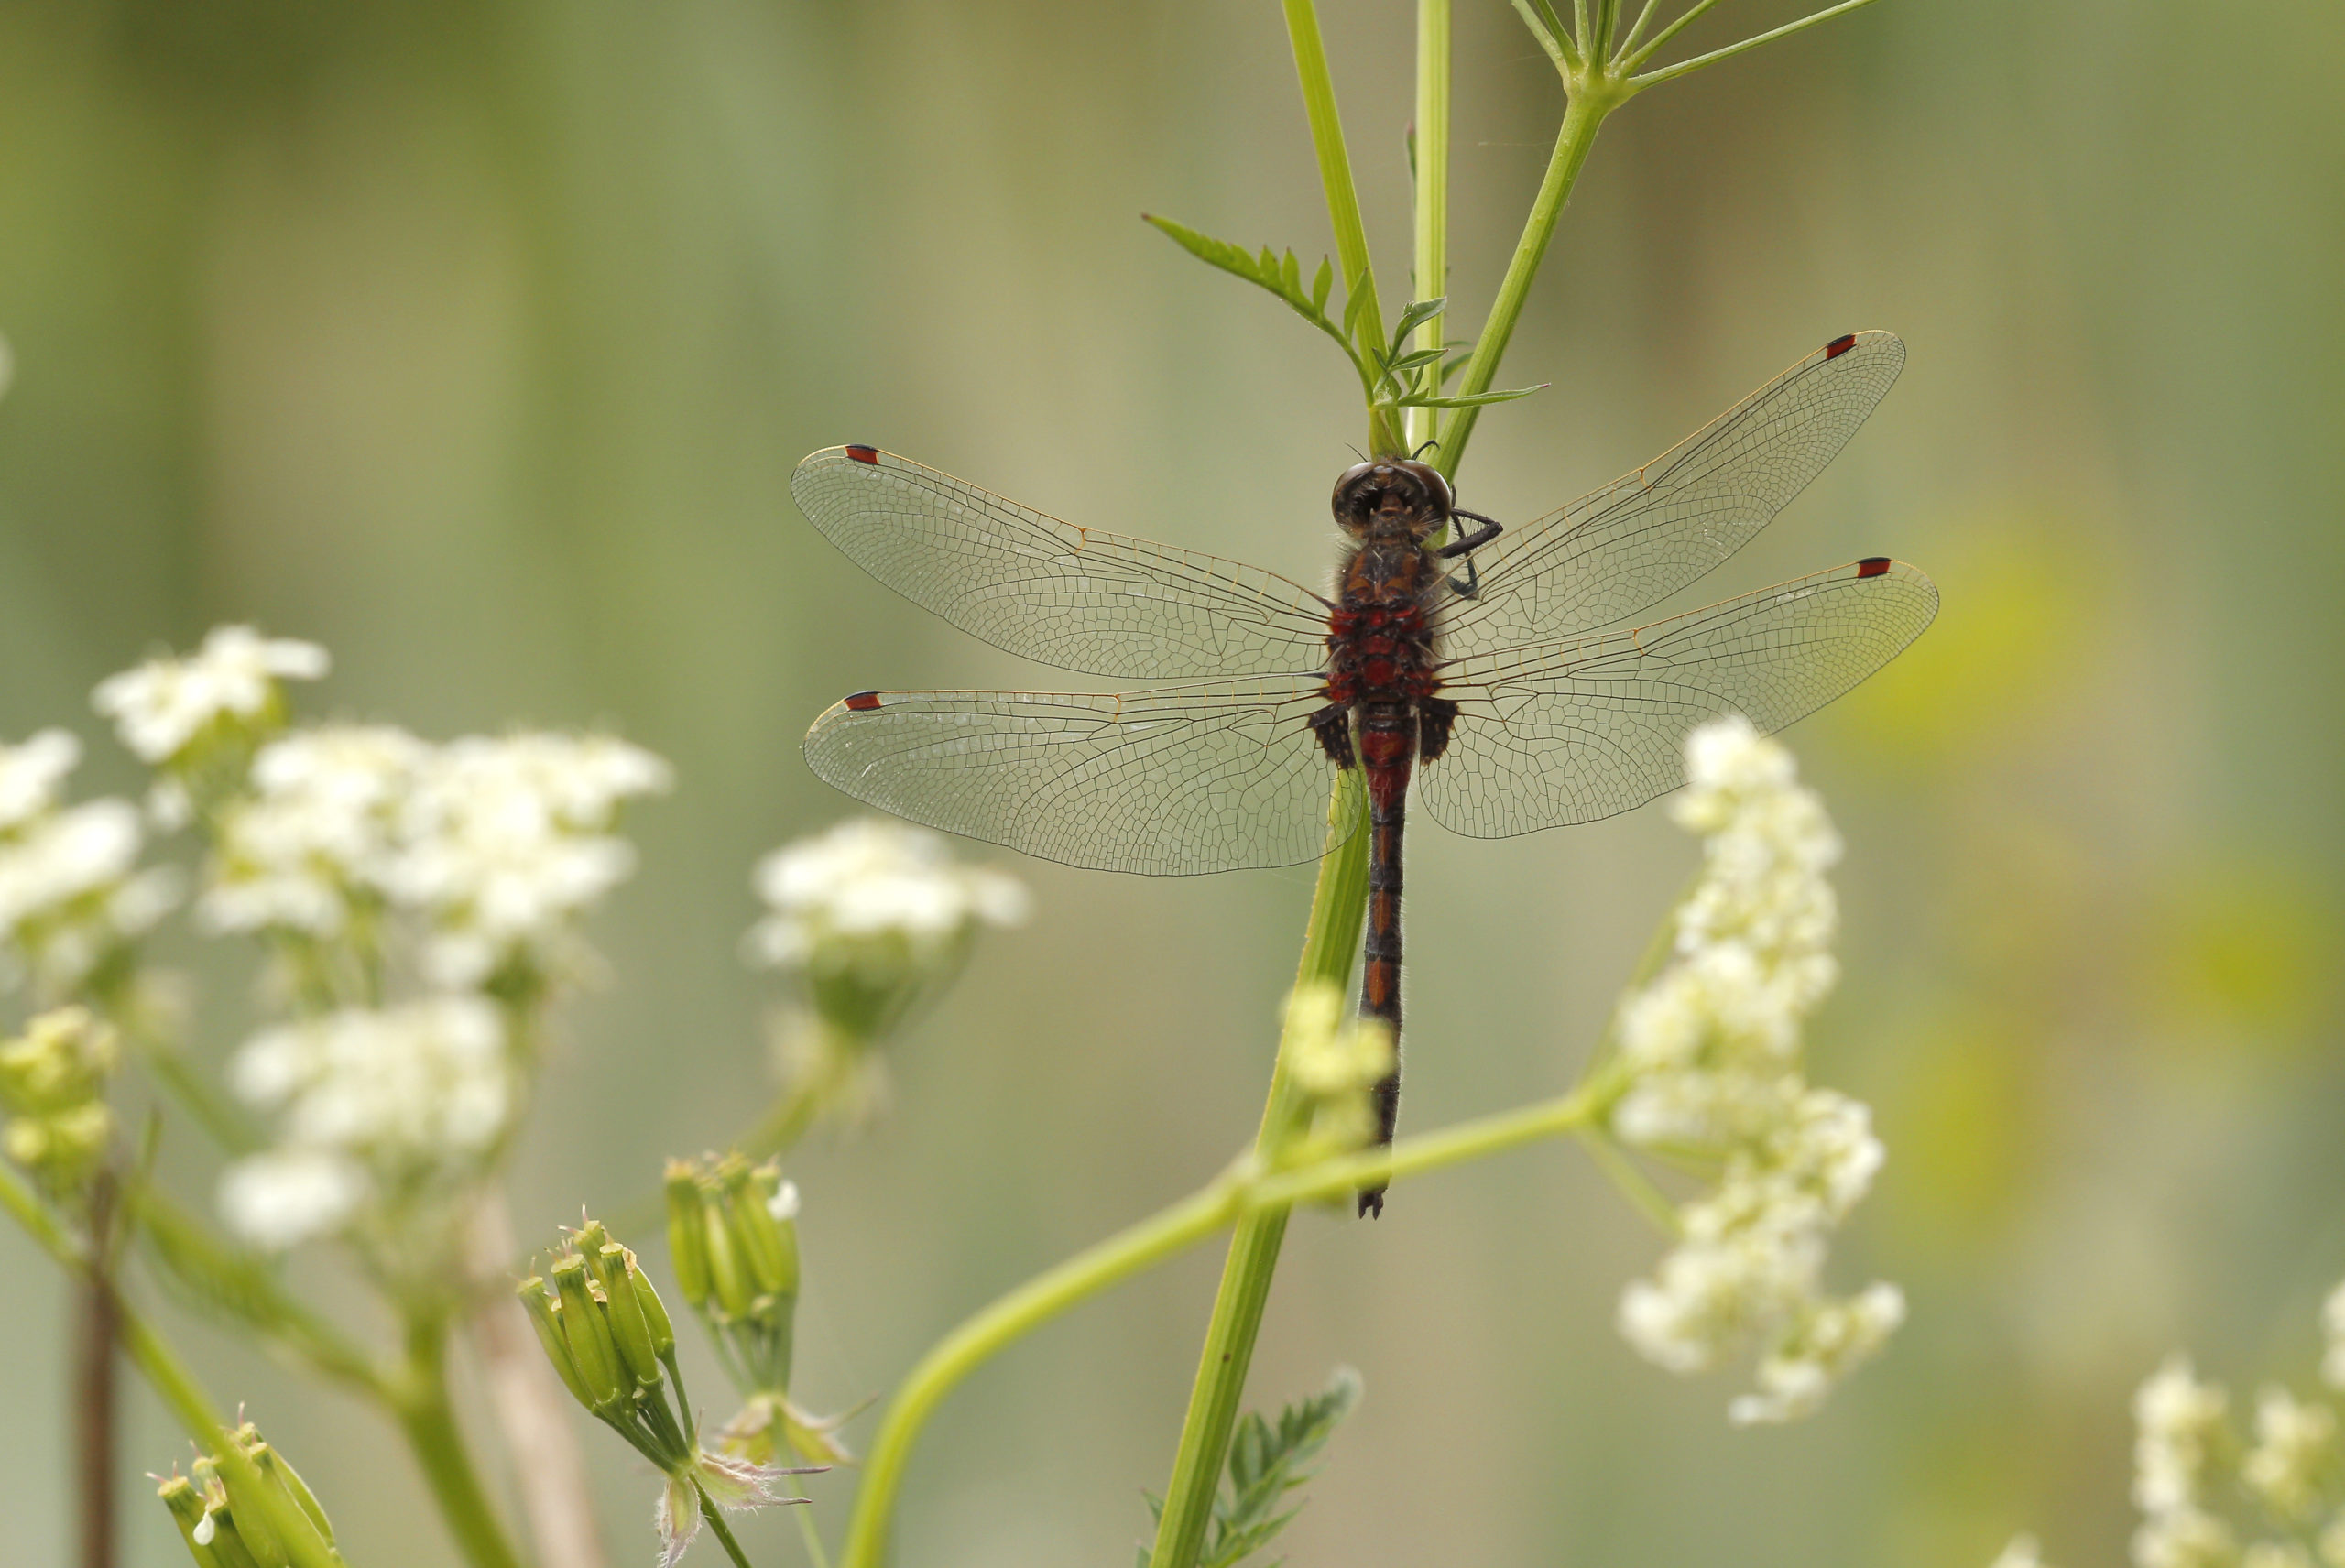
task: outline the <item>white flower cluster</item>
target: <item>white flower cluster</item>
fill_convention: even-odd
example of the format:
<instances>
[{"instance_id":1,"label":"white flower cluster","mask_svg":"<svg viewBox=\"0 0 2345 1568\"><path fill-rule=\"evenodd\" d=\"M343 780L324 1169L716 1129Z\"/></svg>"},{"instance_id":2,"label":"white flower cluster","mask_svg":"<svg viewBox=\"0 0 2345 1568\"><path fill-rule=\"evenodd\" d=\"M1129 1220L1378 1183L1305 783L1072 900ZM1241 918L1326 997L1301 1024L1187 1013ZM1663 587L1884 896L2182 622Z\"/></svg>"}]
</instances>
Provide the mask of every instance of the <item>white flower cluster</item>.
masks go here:
<instances>
[{"instance_id":1,"label":"white flower cluster","mask_svg":"<svg viewBox=\"0 0 2345 1568\"><path fill-rule=\"evenodd\" d=\"M2278 1385L2263 1388L2256 1399L2252 1443L2243 1444L2229 1421L2229 1399L2221 1386L2199 1380L2187 1356L2175 1356L2139 1388L2133 1404L2136 1430L2133 1499L2143 1518L2132 1541L2132 1560L2142 1568L2345 1568L2345 1474L2340 1474L2337 1419L2326 1405L2299 1399ZM2242 1533L2239 1521L2218 1509L2228 1482L2233 1481L2262 1515L2258 1529ZM2345 1288L2339 1288L2323 1317L2332 1329ZM2323 1373L2332 1383L2345 1384L2334 1361L2334 1342ZM2241 1547L2241 1533L2263 1535Z\"/></svg>"},{"instance_id":2,"label":"white flower cluster","mask_svg":"<svg viewBox=\"0 0 2345 1568\"><path fill-rule=\"evenodd\" d=\"M436 747L394 727L331 725L287 735L266 745L253 760L249 796L224 811L219 850L199 911L215 930L285 930L330 942L378 910L389 909L411 922L419 974L438 988L471 989L512 963L557 971L575 955L574 922L633 869L632 848L610 831L624 800L667 788L669 768L652 755L608 737L530 733L497 739L470 737Z\"/></svg>"},{"instance_id":3,"label":"white flower cluster","mask_svg":"<svg viewBox=\"0 0 2345 1568\"><path fill-rule=\"evenodd\" d=\"M249 1105L283 1115L281 1143L230 1167L222 1186L222 1206L234 1230L255 1244L276 1250L340 1228L368 1202L406 1200L471 1170L508 1128L518 1088L497 1009L480 997L444 996L384 1010L350 1009L268 1029L244 1045L231 1064L231 1086Z\"/></svg>"},{"instance_id":4,"label":"white flower cluster","mask_svg":"<svg viewBox=\"0 0 2345 1568\"><path fill-rule=\"evenodd\" d=\"M108 799L68 806L61 801L63 781L80 759L80 743L64 730L47 730L15 746L0 746L0 959L17 978L27 972L43 990L56 996L71 991L118 945L149 929L172 906L176 882L165 870L136 868L143 835L137 811L126 801Z\"/></svg>"},{"instance_id":5,"label":"white flower cluster","mask_svg":"<svg viewBox=\"0 0 2345 1568\"><path fill-rule=\"evenodd\" d=\"M1717 1160L1718 1184L1680 1208L1681 1240L1649 1279L1633 1282L1622 1295L1618 1325L1637 1350L1674 1372L1705 1371L1757 1343L1756 1392L1734 1399L1729 1412L1737 1423L1784 1421L1814 1411L1840 1376L1877 1350L1903 1318L1903 1298L1894 1286L1877 1282L1849 1299L1827 1296L1821 1281L1831 1234L1866 1192L1883 1158L1865 1105L1807 1083L1802 1073L1801 1023L1835 984L1836 904L1825 877L1841 847L1816 794L1798 786L1791 754L1737 717L1703 725L1687 740L1688 789L1673 808L1680 825L1706 835L1704 875L1677 913L1674 961L1650 985L1624 999L1617 1022L1618 1068L1628 1080L1609 1122L1622 1142Z\"/></svg>"},{"instance_id":6,"label":"white flower cluster","mask_svg":"<svg viewBox=\"0 0 2345 1568\"><path fill-rule=\"evenodd\" d=\"M774 967L835 967L868 956L876 948L918 964L948 955L976 925L1016 926L1027 919L1030 904L1025 887L1005 873L956 865L939 834L885 819L862 819L776 851L761 861L755 873L756 889L772 912L752 928L747 944L751 959Z\"/></svg>"},{"instance_id":7,"label":"white flower cluster","mask_svg":"<svg viewBox=\"0 0 2345 1568\"><path fill-rule=\"evenodd\" d=\"M277 704L278 680L320 680L330 667L326 650L307 642L265 638L250 626L228 626L212 629L196 656L184 659L158 659L107 679L94 690L93 702L98 713L113 720L125 745L144 761L158 765L169 762L219 720L258 722Z\"/></svg>"}]
</instances>

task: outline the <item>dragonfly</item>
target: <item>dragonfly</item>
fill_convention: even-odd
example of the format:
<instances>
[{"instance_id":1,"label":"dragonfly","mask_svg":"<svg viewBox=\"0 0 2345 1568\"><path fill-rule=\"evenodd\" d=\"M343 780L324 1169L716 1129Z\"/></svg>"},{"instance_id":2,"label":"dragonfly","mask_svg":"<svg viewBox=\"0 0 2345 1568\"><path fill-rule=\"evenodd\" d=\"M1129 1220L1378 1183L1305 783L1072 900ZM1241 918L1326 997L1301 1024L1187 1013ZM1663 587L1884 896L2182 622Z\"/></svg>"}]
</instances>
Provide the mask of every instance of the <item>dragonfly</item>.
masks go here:
<instances>
[{"instance_id":1,"label":"dragonfly","mask_svg":"<svg viewBox=\"0 0 2345 1568\"><path fill-rule=\"evenodd\" d=\"M1077 527L870 445L817 451L795 469L791 494L813 527L880 582L963 630L1021 658L1136 686L1119 691L861 691L820 713L803 742L813 772L852 797L913 822L1079 867L1171 877L1304 864L1370 832L1360 1011L1393 1029L1396 1068L1374 1091L1378 1139L1390 1142L1398 1117L1402 837L1409 793L1444 828L1472 838L1501 838L1620 814L1683 784L1682 743L1698 724L1732 713L1772 733L1841 696L1910 645L1936 614L1936 587L1914 566L1873 556L1666 618L1628 624L1725 561L1767 525L1846 444L1897 378L1906 354L1900 338L1878 330L1834 338L1652 461L1534 522L1512 528L1460 508L1440 472L1412 459L1360 462L1339 475L1331 505L1345 547L1327 595L1276 573L1179 547ZM1335 770L1355 768L1366 788L1329 792ZM1360 1193L1361 1214L1381 1214L1382 1189Z\"/></svg>"}]
</instances>

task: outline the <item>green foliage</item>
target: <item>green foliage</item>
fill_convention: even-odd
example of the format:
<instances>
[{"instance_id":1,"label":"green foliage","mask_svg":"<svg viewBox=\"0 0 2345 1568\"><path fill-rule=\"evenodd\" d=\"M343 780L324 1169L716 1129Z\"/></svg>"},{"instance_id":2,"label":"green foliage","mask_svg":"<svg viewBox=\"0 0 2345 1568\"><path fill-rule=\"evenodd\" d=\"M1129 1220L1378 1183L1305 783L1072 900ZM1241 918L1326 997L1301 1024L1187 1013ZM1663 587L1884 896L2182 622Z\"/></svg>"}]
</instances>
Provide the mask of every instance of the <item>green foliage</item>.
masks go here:
<instances>
[{"instance_id":1,"label":"green foliage","mask_svg":"<svg viewBox=\"0 0 2345 1568\"><path fill-rule=\"evenodd\" d=\"M1536 387L1455 397L1444 396L1439 387L1467 362L1465 355L1444 363L1451 344L1406 351L1402 346L1416 329L1445 311L1445 297L1412 302L1395 321L1389 349L1380 341L1380 326L1364 320L1373 294L1357 287L1349 293L1339 320L1325 310L1335 277L1332 264L1324 256L1306 290L1299 261L1291 248L1282 254L1266 245L1257 253L1160 216L1144 214L1145 220L1200 260L1271 292L1341 347L1358 376L1371 415L1389 417L1405 408L1461 408L1515 399L1542 388Z\"/></svg>"},{"instance_id":2,"label":"green foliage","mask_svg":"<svg viewBox=\"0 0 2345 1568\"><path fill-rule=\"evenodd\" d=\"M1358 1372L1338 1367L1325 1391L1282 1410L1274 1426L1258 1413L1246 1414L1233 1432L1228 1454L1227 1491L1216 1498L1208 1532L1196 1568L1232 1568L1270 1543L1300 1510L1300 1505L1281 1510L1287 1494L1303 1486L1316 1471L1314 1465L1336 1427L1357 1404L1363 1388ZM1147 1568L1151 1550L1143 1545L1139 1555L1140 1568ZM1162 1500L1150 1497L1151 1513L1161 1517Z\"/></svg>"}]
</instances>

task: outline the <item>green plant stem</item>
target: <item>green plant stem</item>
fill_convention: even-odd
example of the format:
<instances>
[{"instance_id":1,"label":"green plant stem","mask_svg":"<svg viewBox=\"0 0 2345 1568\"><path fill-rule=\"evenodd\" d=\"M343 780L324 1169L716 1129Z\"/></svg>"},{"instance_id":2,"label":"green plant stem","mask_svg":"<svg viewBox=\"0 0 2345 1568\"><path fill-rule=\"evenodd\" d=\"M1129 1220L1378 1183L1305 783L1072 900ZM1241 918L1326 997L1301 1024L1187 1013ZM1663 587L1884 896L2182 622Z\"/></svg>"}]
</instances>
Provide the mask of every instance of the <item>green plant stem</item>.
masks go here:
<instances>
[{"instance_id":1,"label":"green plant stem","mask_svg":"<svg viewBox=\"0 0 2345 1568\"><path fill-rule=\"evenodd\" d=\"M1459 396L1474 396L1489 390L1561 215L1605 117L1632 92L1614 78L1587 71L1568 82L1570 95L1562 125L1538 193L1458 387ZM1453 479L1481 410L1478 406L1455 409L1442 427L1435 466Z\"/></svg>"},{"instance_id":2,"label":"green plant stem","mask_svg":"<svg viewBox=\"0 0 2345 1568\"><path fill-rule=\"evenodd\" d=\"M1181 1202L1064 1261L1017 1288L962 1323L927 1353L900 1384L873 1443L839 1562L840 1568L875 1568L882 1562L890 1515L907 1460L919 1432L942 1399L980 1364L1015 1339L1091 1295L1183 1250L1230 1223L1240 1208L1241 1172L1232 1171Z\"/></svg>"},{"instance_id":3,"label":"green plant stem","mask_svg":"<svg viewBox=\"0 0 2345 1568\"><path fill-rule=\"evenodd\" d=\"M1739 42L1680 62L1633 77L1631 84L1637 89L1672 80L1733 57L1871 4L1873 0L1844 0L1838 4ZM1673 27L1629 61L1631 68L1649 57L1676 28Z\"/></svg>"},{"instance_id":4,"label":"green plant stem","mask_svg":"<svg viewBox=\"0 0 2345 1568\"><path fill-rule=\"evenodd\" d=\"M427 1312L411 1319L408 1326L406 1360L394 1412L444 1519L472 1568L519 1568L520 1562L472 1463L450 1399L446 1363L448 1323L443 1313Z\"/></svg>"},{"instance_id":5,"label":"green plant stem","mask_svg":"<svg viewBox=\"0 0 2345 1568\"><path fill-rule=\"evenodd\" d=\"M1385 333L1368 243L1330 71L1313 0L1283 0L1283 9L1348 300L1360 299L1357 338L1361 344L1381 354L1385 347ZM1371 406L1369 436L1371 454L1380 457L1403 455L1404 436Z\"/></svg>"},{"instance_id":6,"label":"green plant stem","mask_svg":"<svg viewBox=\"0 0 2345 1568\"><path fill-rule=\"evenodd\" d=\"M1231 1240L1150 1557L1151 1568L1190 1568L1203 1542L1282 1240L1289 1212L1277 1206L1258 1208L1238 1224ZM1314 981L1342 986L1348 980L1365 920L1369 833L1354 830L1344 843L1330 843L1321 866L1297 975L1297 985ZM1258 1159L1268 1160L1293 1136L1304 1113L1288 1083L1289 1036L1282 1034L1255 1148ZM1345 769L1331 796L1330 837L1359 820L1364 788L1358 769Z\"/></svg>"},{"instance_id":7,"label":"green plant stem","mask_svg":"<svg viewBox=\"0 0 2345 1568\"><path fill-rule=\"evenodd\" d=\"M207 1394L168 1344L117 1293L113 1307L119 1346L192 1439L208 1447L236 1494L256 1503L291 1554L293 1568L350 1568L321 1549L297 1506L265 1479L234 1438ZM86 1253L14 1171L0 1164L0 1203L43 1249L76 1279L93 1279Z\"/></svg>"},{"instance_id":8,"label":"green plant stem","mask_svg":"<svg viewBox=\"0 0 2345 1568\"><path fill-rule=\"evenodd\" d=\"M1418 0L1415 107L1413 293L1418 299L1447 296L1446 231L1447 227L1452 55L1451 0ZM1436 435L1437 409L1412 409L1409 443L1412 452ZM1444 345L1445 317L1436 315L1425 322L1416 337L1419 346L1438 347ZM1424 374L1438 395L1439 368L1437 364Z\"/></svg>"},{"instance_id":9,"label":"green plant stem","mask_svg":"<svg viewBox=\"0 0 2345 1568\"><path fill-rule=\"evenodd\" d=\"M694 1484L704 1519L737 1568L752 1568L739 1543L724 1519L721 1509L710 1499L704 1488L696 1480Z\"/></svg>"}]
</instances>

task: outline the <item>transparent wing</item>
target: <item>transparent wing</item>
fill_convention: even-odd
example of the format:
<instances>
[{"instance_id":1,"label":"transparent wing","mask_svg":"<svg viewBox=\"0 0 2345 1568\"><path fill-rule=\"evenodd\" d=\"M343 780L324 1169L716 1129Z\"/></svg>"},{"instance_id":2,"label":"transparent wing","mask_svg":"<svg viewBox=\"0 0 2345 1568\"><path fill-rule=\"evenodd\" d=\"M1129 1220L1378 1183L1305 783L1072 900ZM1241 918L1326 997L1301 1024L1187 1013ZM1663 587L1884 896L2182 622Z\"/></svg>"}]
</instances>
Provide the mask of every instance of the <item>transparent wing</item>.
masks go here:
<instances>
[{"instance_id":1,"label":"transparent wing","mask_svg":"<svg viewBox=\"0 0 2345 1568\"><path fill-rule=\"evenodd\" d=\"M1476 600L1452 600L1445 610L1444 648L1453 656L1471 656L1596 630L1644 610L1706 574L1762 529L1838 452L1894 382L1905 360L1904 344L1892 333L1874 331L1842 338L1805 357L1671 451L1556 513L1507 531L1474 556L1480 581Z\"/></svg>"},{"instance_id":2,"label":"transparent wing","mask_svg":"<svg viewBox=\"0 0 2345 1568\"><path fill-rule=\"evenodd\" d=\"M1304 721L1325 702L1317 677L1216 682L1118 695L976 691L866 692L834 704L810 728L803 749L813 772L848 795L918 822L1081 867L1162 875L1184 875L1298 864L1320 858L1327 842L1329 792L1336 773Z\"/></svg>"},{"instance_id":3,"label":"transparent wing","mask_svg":"<svg viewBox=\"0 0 2345 1568\"><path fill-rule=\"evenodd\" d=\"M1012 653L1072 670L1124 679L1183 679L1292 672L1324 665L1327 609L1316 596L1275 573L1147 540L1079 528L890 453L866 446L816 452L799 464L791 484L796 503L820 531L882 583L967 632Z\"/></svg>"},{"instance_id":4,"label":"transparent wing","mask_svg":"<svg viewBox=\"0 0 2345 1568\"><path fill-rule=\"evenodd\" d=\"M1706 719L1740 713L1764 732L1779 730L1846 692L1895 656L1926 627L1937 610L1937 590L1925 574L1903 563L1876 559L1844 566L1630 631L1454 661L1444 669L1443 692L1462 707L1448 751L1419 771L1419 800L1434 820L1458 833L1489 839L1603 818L1634 807L1683 783L1682 743Z\"/></svg>"}]
</instances>

